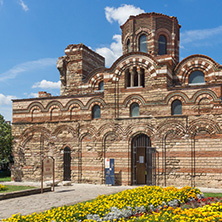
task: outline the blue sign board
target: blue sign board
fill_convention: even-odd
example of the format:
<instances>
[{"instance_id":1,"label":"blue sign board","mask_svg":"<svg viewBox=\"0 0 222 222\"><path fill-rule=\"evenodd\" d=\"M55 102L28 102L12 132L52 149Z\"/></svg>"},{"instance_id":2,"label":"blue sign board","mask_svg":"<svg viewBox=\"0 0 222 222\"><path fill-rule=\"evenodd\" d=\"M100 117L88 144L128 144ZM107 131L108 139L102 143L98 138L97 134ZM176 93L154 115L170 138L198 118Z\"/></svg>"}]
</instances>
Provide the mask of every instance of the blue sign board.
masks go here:
<instances>
[{"instance_id":1,"label":"blue sign board","mask_svg":"<svg viewBox=\"0 0 222 222\"><path fill-rule=\"evenodd\" d=\"M105 161L105 184L115 185L115 174L114 163L114 159L110 159L106 158Z\"/></svg>"}]
</instances>

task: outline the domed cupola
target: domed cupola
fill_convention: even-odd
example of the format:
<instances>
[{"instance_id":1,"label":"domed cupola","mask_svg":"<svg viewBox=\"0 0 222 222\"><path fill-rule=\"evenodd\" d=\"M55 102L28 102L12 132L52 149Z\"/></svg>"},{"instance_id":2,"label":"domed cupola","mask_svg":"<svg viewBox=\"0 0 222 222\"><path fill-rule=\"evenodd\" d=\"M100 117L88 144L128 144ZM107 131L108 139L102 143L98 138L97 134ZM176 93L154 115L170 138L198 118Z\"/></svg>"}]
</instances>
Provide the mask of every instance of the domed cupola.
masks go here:
<instances>
[{"instance_id":1,"label":"domed cupola","mask_svg":"<svg viewBox=\"0 0 222 222\"><path fill-rule=\"evenodd\" d=\"M172 58L175 64L179 63L179 45L180 33L179 31L181 26L179 25L176 17L169 16L158 13L145 13L135 16L130 16L128 20L121 26L122 32L122 36L123 54L131 52L141 52L148 53L155 57L158 60L166 60L170 57Z\"/></svg>"}]
</instances>

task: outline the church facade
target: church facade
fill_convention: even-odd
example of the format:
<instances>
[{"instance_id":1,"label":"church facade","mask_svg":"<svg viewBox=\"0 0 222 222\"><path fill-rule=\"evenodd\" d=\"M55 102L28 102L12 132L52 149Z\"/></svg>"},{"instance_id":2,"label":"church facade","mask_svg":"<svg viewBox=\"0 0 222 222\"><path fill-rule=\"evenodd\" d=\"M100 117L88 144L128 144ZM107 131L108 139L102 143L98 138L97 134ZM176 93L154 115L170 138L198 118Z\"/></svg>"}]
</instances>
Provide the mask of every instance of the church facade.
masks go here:
<instances>
[{"instance_id":1,"label":"church facade","mask_svg":"<svg viewBox=\"0 0 222 222\"><path fill-rule=\"evenodd\" d=\"M61 87L61 96L53 96L45 92L39 92L39 98L13 100L13 123L12 127L14 139L13 153L14 157L14 165L12 171L12 179L18 181L41 181L41 160L46 156L52 156L55 160L55 178L60 181L67 180L77 183L105 183L105 158L115 159L115 183L119 185L127 185L142 184L167 186L171 185L180 186L218 187L222 185L222 106L221 102L222 94L222 66L206 55L192 55L179 62L179 54L180 28L176 17L169 16L157 13L145 13L136 16L132 16L121 26L123 55L115 61L110 68L105 68L105 61L103 57L82 44L71 44L65 50L65 56L58 58L57 67L60 73Z\"/></svg>"}]
</instances>

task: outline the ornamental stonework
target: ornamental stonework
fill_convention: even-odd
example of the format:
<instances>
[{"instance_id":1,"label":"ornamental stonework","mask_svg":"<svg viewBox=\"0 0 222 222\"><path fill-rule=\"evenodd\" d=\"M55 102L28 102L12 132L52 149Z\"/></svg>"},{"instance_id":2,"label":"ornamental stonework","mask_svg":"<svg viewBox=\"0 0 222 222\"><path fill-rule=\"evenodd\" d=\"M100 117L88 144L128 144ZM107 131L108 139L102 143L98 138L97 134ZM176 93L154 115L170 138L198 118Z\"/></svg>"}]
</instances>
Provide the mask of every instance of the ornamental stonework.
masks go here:
<instances>
[{"instance_id":1,"label":"ornamental stonework","mask_svg":"<svg viewBox=\"0 0 222 222\"><path fill-rule=\"evenodd\" d=\"M12 130L14 138L13 152L14 158L14 165L12 171L12 179L16 181L41 181L41 159L51 155L55 160L55 179L60 181L67 180L77 183L90 183L101 184L105 183L105 158L115 159L115 184L120 185L129 185L140 184L170 186L183 186L187 185L205 187L217 187L222 185L222 172L221 168L222 154L222 108L221 104L222 92L222 66L209 57L202 55L192 55L179 62L179 44L180 26L176 17L171 17L158 13L145 13L135 16L130 16L126 23L121 26L122 33L123 55L116 60L110 68L105 67L105 59L101 56L81 43L69 45L65 50L65 55L58 59L57 66L60 74L61 86L61 96L54 96L46 92L39 92L39 98L13 100L13 121Z\"/></svg>"}]
</instances>

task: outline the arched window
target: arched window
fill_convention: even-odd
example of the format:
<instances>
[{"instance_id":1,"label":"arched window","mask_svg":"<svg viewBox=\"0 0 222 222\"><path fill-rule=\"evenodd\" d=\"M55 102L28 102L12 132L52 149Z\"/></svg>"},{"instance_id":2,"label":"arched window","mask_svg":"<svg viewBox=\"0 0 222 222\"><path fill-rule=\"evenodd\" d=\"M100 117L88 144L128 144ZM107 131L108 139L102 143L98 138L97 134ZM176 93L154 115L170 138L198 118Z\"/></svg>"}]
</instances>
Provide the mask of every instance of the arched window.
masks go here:
<instances>
[{"instance_id":1,"label":"arched window","mask_svg":"<svg viewBox=\"0 0 222 222\"><path fill-rule=\"evenodd\" d=\"M104 82L102 80L99 84L99 87L98 87L100 91L104 91Z\"/></svg>"},{"instance_id":2,"label":"arched window","mask_svg":"<svg viewBox=\"0 0 222 222\"><path fill-rule=\"evenodd\" d=\"M130 107L130 116L133 117L138 117L139 115L139 105L137 103L133 103Z\"/></svg>"},{"instance_id":3,"label":"arched window","mask_svg":"<svg viewBox=\"0 0 222 222\"><path fill-rule=\"evenodd\" d=\"M131 52L131 46L130 39L128 39L127 44L127 52Z\"/></svg>"},{"instance_id":4,"label":"arched window","mask_svg":"<svg viewBox=\"0 0 222 222\"><path fill-rule=\"evenodd\" d=\"M139 51L147 53L147 38L145 34L144 34L140 36L139 41Z\"/></svg>"},{"instance_id":5,"label":"arched window","mask_svg":"<svg viewBox=\"0 0 222 222\"><path fill-rule=\"evenodd\" d=\"M200 71L196 71L192 72L189 76L189 84L201 84L205 83L205 80L204 73Z\"/></svg>"},{"instance_id":6,"label":"arched window","mask_svg":"<svg viewBox=\"0 0 222 222\"><path fill-rule=\"evenodd\" d=\"M159 37L158 44L159 45L158 49L158 53L159 55L163 55L167 54L167 41L165 36L164 35L160 35Z\"/></svg>"},{"instance_id":7,"label":"arched window","mask_svg":"<svg viewBox=\"0 0 222 222\"><path fill-rule=\"evenodd\" d=\"M174 100L171 105L171 114L174 115L182 115L182 102L179 100Z\"/></svg>"},{"instance_id":8,"label":"arched window","mask_svg":"<svg viewBox=\"0 0 222 222\"><path fill-rule=\"evenodd\" d=\"M101 118L101 110L99 105L94 105L92 109L92 119L96 119Z\"/></svg>"}]
</instances>

